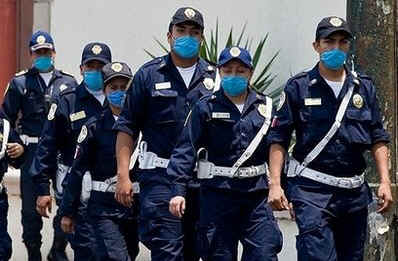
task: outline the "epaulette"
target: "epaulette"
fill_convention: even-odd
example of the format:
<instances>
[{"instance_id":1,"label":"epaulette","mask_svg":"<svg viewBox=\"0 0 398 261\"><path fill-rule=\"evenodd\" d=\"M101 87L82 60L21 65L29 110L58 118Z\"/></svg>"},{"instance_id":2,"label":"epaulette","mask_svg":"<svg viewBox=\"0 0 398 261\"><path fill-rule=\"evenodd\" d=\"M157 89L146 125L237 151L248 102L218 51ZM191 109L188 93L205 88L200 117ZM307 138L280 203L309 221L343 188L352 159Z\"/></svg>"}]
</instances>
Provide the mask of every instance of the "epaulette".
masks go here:
<instances>
[{"instance_id":1,"label":"epaulette","mask_svg":"<svg viewBox=\"0 0 398 261\"><path fill-rule=\"evenodd\" d=\"M16 77L21 76L27 73L29 71L27 70L23 70L15 74Z\"/></svg>"},{"instance_id":2,"label":"epaulette","mask_svg":"<svg viewBox=\"0 0 398 261\"><path fill-rule=\"evenodd\" d=\"M75 87L71 87L66 89L65 89L61 91L60 91L59 95L60 97L63 96L67 95L74 92L76 88Z\"/></svg>"},{"instance_id":3,"label":"epaulette","mask_svg":"<svg viewBox=\"0 0 398 261\"><path fill-rule=\"evenodd\" d=\"M160 64L160 67L162 67L162 64L166 65L166 63L164 61L163 57L157 57L159 58L155 58L150 61L147 62L140 67L142 68L146 68L150 66Z\"/></svg>"},{"instance_id":4,"label":"epaulette","mask_svg":"<svg viewBox=\"0 0 398 261\"><path fill-rule=\"evenodd\" d=\"M292 79L298 79L304 77L306 77L308 74L308 72L302 72L297 74L294 76L290 78Z\"/></svg>"},{"instance_id":5,"label":"epaulette","mask_svg":"<svg viewBox=\"0 0 398 261\"><path fill-rule=\"evenodd\" d=\"M70 73L66 72L62 70L60 70L60 73L64 75L69 76L73 78L75 77Z\"/></svg>"}]
</instances>

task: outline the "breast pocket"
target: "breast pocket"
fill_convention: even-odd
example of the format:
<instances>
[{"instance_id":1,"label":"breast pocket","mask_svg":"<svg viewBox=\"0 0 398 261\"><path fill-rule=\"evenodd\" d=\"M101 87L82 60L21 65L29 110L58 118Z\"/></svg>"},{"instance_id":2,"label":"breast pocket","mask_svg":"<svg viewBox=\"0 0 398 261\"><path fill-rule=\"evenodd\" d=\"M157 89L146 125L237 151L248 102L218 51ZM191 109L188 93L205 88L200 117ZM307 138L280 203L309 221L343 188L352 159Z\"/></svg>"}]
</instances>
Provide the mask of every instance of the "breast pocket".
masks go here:
<instances>
[{"instance_id":1,"label":"breast pocket","mask_svg":"<svg viewBox=\"0 0 398 261\"><path fill-rule=\"evenodd\" d=\"M236 121L232 119L214 119L214 118L210 120L209 133L209 139L211 139L208 144L216 144L217 149L224 151L227 149L231 148L238 138L238 136L234 134L238 131L234 129L239 127L236 126Z\"/></svg>"},{"instance_id":2,"label":"breast pocket","mask_svg":"<svg viewBox=\"0 0 398 261\"><path fill-rule=\"evenodd\" d=\"M178 92L174 90L153 90L152 95L150 112L150 116L154 123L159 124L176 123L176 103L178 95Z\"/></svg>"},{"instance_id":3,"label":"breast pocket","mask_svg":"<svg viewBox=\"0 0 398 261\"><path fill-rule=\"evenodd\" d=\"M302 122L305 123L316 123L316 124L320 123L324 123L325 121L329 121L331 116L329 111L325 108L321 106L311 106L300 109L299 113L299 117Z\"/></svg>"},{"instance_id":4,"label":"breast pocket","mask_svg":"<svg viewBox=\"0 0 398 261\"><path fill-rule=\"evenodd\" d=\"M346 126L347 134L352 143L371 144L370 129L371 118L371 114L369 110L365 109L360 110L358 109L348 109L346 112Z\"/></svg>"}]
</instances>

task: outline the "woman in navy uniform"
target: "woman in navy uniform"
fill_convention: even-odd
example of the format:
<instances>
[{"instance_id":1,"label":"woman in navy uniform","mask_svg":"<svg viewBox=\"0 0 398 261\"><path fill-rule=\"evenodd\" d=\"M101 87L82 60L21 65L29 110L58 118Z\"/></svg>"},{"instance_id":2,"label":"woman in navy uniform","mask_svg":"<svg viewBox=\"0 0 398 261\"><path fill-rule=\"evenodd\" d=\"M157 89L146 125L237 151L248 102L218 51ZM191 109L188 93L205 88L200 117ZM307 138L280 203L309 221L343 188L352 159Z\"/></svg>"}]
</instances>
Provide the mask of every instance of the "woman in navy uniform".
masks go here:
<instances>
[{"instance_id":1,"label":"woman in navy uniform","mask_svg":"<svg viewBox=\"0 0 398 261\"><path fill-rule=\"evenodd\" d=\"M381 180L377 195L381 198L380 212L387 210L392 201L388 168L388 150L386 145L389 141L389 136L384 129L374 86L369 77L351 71L344 65L352 36L351 32L346 21L338 17L326 17L318 25L313 47L320 57L320 61L312 70L296 75L287 82L269 135L271 140L270 165L270 187L269 200L271 205L278 210L290 208L280 184L280 177L285 155L294 129L296 133L296 143L288 165L287 176L287 196L292 203L299 231L297 241L298 261L362 261L364 257L364 247L368 223L367 219L370 200L370 190L364 179L366 164L363 154L366 150L371 150Z\"/></svg>"},{"instance_id":2,"label":"woman in navy uniform","mask_svg":"<svg viewBox=\"0 0 398 261\"><path fill-rule=\"evenodd\" d=\"M73 219L75 208L79 201L82 189L82 180L86 171L90 171L92 181L90 198L88 202L88 209L89 219L93 226L96 239L96 260L110 261L115 260L135 260L139 250L138 245L137 222L135 215L137 211L137 203L134 208L124 207L115 200L114 195L116 184L116 157L115 153L116 135L112 127L119 115L123 104L127 87L131 82L132 72L126 63L114 62L104 66L102 70L104 78L105 94L109 103L102 114L93 117L82 127L79 137L73 162L61 207L63 215L61 223L65 232L69 233L73 232Z\"/></svg>"},{"instance_id":3,"label":"woman in navy uniform","mask_svg":"<svg viewBox=\"0 0 398 261\"><path fill-rule=\"evenodd\" d=\"M8 202L7 191L3 181L4 174L6 173L9 165L15 168L19 168L23 164L23 159L22 155L25 149L21 140L18 135L14 130L10 128L10 123L4 119L0 119L0 261L5 261L10 259L12 254L12 242L10 237L7 231L7 226Z\"/></svg>"},{"instance_id":4,"label":"woman in navy uniform","mask_svg":"<svg viewBox=\"0 0 398 261\"><path fill-rule=\"evenodd\" d=\"M178 217L182 217L185 211L185 196L187 185L191 179L195 164L198 158L198 177L201 184L199 241L202 260L237 260L238 240L243 244L243 253L242 260L271 261L277 260L277 254L282 248L282 236L270 207L267 203L268 187L267 173L268 169L266 160L268 155L269 143L266 136L270 124L272 113L272 99L257 93L248 86L253 72L252 60L248 50L236 47L232 47L222 51L218 64L220 71L222 89L209 96L203 98L194 106L185 126L182 137L173 152L167 171L173 178L175 182L175 197L171 199L169 207L172 214Z\"/></svg>"}]
</instances>

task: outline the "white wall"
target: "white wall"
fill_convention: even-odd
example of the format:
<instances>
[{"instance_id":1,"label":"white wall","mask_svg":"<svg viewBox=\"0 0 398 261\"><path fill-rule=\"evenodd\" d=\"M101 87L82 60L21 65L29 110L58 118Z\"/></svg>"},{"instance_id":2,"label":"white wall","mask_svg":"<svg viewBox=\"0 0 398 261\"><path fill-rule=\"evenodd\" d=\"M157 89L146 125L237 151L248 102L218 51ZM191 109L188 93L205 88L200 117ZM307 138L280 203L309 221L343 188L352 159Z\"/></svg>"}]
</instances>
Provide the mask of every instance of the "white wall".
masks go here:
<instances>
[{"instance_id":1,"label":"white wall","mask_svg":"<svg viewBox=\"0 0 398 261\"><path fill-rule=\"evenodd\" d=\"M57 66L78 76L81 53L84 45L90 41L102 41L108 43L111 47L115 60L127 61L135 70L150 58L143 52L143 48L149 49L159 55L163 54L153 40L154 35L166 43L166 34L171 16L180 6L191 6L200 10L204 16L207 33L215 27L217 16L221 26L222 42L224 42L231 25L239 32L243 24L247 21L248 35L253 36L256 43L266 32L270 33L265 55L262 61L268 60L276 51L280 50L280 54L272 68L272 72L279 75L273 85L278 86L285 82L289 76L310 67L317 61L317 57L312 49L312 42L314 38L316 25L323 17L333 15L345 17L346 9L346 0L329 1L319 0L249 0L245 1L225 0L192 0L188 1L154 0L139 1L135 0L54 0L52 4L51 17L51 31L55 39L57 52Z\"/></svg>"}]
</instances>

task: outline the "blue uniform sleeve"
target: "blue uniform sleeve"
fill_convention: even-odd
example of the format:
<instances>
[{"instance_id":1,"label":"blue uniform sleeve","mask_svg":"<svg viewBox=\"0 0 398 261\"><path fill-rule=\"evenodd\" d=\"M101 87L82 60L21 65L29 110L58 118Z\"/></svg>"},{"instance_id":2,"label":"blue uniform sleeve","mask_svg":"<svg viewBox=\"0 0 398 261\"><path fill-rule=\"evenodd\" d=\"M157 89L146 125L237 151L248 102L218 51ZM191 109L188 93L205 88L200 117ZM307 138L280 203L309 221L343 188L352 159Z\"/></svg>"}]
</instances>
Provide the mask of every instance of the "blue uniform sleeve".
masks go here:
<instances>
[{"instance_id":1,"label":"blue uniform sleeve","mask_svg":"<svg viewBox=\"0 0 398 261\"><path fill-rule=\"evenodd\" d=\"M283 92L280 97L280 101L272 121L272 124L269 132L268 139L271 144L275 143L280 144L286 151L288 148L294 128L294 103L297 96L295 92L294 83L288 82Z\"/></svg>"},{"instance_id":2,"label":"blue uniform sleeve","mask_svg":"<svg viewBox=\"0 0 398 261\"><path fill-rule=\"evenodd\" d=\"M203 126L202 115L200 112L200 107L196 104L187 120L187 122L184 128L175 148L172 153L169 164L167 168L167 174L170 175L174 185L174 196L185 196L187 184L193 179L193 175L196 162L197 150L201 139Z\"/></svg>"},{"instance_id":3,"label":"blue uniform sleeve","mask_svg":"<svg viewBox=\"0 0 398 261\"><path fill-rule=\"evenodd\" d=\"M114 129L118 131L124 132L135 138L137 138L140 130L142 126L141 125L145 118L148 99L147 83L145 78L145 74L142 68L135 74L133 82L127 92L125 103L122 111L119 117L114 126Z\"/></svg>"},{"instance_id":4,"label":"blue uniform sleeve","mask_svg":"<svg viewBox=\"0 0 398 261\"><path fill-rule=\"evenodd\" d=\"M59 144L65 140L63 133L65 133L67 120L64 116L68 114L62 111L65 109L61 98L55 98L53 104L57 105L54 115L51 115L51 110L44 125L39 143L30 170L35 187L38 195L50 195L50 178L54 179L57 169L57 155Z\"/></svg>"},{"instance_id":5,"label":"blue uniform sleeve","mask_svg":"<svg viewBox=\"0 0 398 261\"><path fill-rule=\"evenodd\" d=\"M12 79L5 94L2 106L1 115L2 113L1 117L4 117L9 120L11 127L14 128L16 127L16 123L20 109L21 105L22 95L21 90L17 89L19 88L18 84L15 79Z\"/></svg>"},{"instance_id":6,"label":"blue uniform sleeve","mask_svg":"<svg viewBox=\"0 0 398 261\"><path fill-rule=\"evenodd\" d=\"M66 178L66 184L60 208L60 216L67 216L72 217L75 215L77 208L79 204L82 187L82 182L84 174L89 170L89 155L94 152L90 151L92 136L92 131L84 125L79 136L78 141L76 148L74 159L72 166ZM84 127L87 130L85 134Z\"/></svg>"},{"instance_id":7,"label":"blue uniform sleeve","mask_svg":"<svg viewBox=\"0 0 398 261\"><path fill-rule=\"evenodd\" d=\"M390 142L390 138L383 126L382 118L381 114L378 100L375 89L372 83L371 101L373 102L369 105L371 106L372 121L370 127L370 135L372 140L372 144L375 144L379 142L383 142L388 143Z\"/></svg>"}]
</instances>

